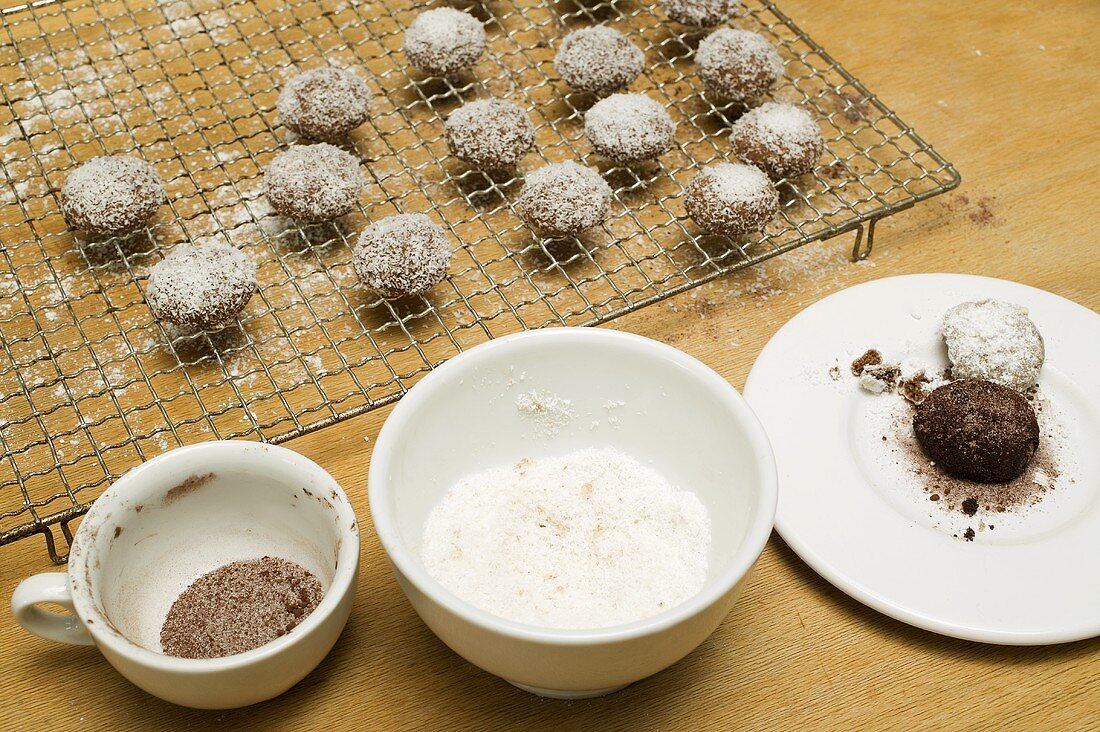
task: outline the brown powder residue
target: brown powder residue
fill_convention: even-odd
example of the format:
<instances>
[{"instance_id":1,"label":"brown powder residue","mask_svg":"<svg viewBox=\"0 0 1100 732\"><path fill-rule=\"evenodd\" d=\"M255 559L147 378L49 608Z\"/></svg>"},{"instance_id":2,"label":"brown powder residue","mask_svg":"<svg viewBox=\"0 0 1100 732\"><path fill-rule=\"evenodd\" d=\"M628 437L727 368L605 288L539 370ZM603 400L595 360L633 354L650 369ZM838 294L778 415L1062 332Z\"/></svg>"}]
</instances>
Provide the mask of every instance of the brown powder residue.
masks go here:
<instances>
[{"instance_id":1,"label":"brown powder residue","mask_svg":"<svg viewBox=\"0 0 1100 732\"><path fill-rule=\"evenodd\" d=\"M828 95L832 105L837 111L841 112L846 120L853 125L869 119L870 106L867 99L854 93L846 92L830 92Z\"/></svg>"},{"instance_id":2,"label":"brown powder residue","mask_svg":"<svg viewBox=\"0 0 1100 732\"><path fill-rule=\"evenodd\" d=\"M844 180L851 179L855 177L845 165L839 162L820 167L820 173L830 180Z\"/></svg>"},{"instance_id":3,"label":"brown powder residue","mask_svg":"<svg viewBox=\"0 0 1100 732\"><path fill-rule=\"evenodd\" d=\"M990 225L996 223L996 217L993 208L996 200L991 197L983 197L977 200L973 209L967 215L970 221L981 226Z\"/></svg>"},{"instance_id":4,"label":"brown powder residue","mask_svg":"<svg viewBox=\"0 0 1100 732\"><path fill-rule=\"evenodd\" d=\"M262 646L289 632L310 614L322 600L324 592L318 579L310 572L297 564L284 559L265 556L259 559L234 562L204 575L193 582L172 605L161 631L160 638L163 654L184 658L217 658L244 652Z\"/></svg>"},{"instance_id":5,"label":"brown powder residue","mask_svg":"<svg viewBox=\"0 0 1100 732\"><path fill-rule=\"evenodd\" d=\"M949 211L960 213L977 226L994 226L1001 223L996 213L997 201L993 196L982 196L974 200L964 193L958 193L946 200L946 206Z\"/></svg>"},{"instance_id":6,"label":"brown powder residue","mask_svg":"<svg viewBox=\"0 0 1100 732\"><path fill-rule=\"evenodd\" d=\"M855 376L861 375L865 367L869 365L877 365L882 363L882 357L880 352L875 349L870 349L852 362L851 367L851 373Z\"/></svg>"},{"instance_id":7,"label":"brown powder residue","mask_svg":"<svg viewBox=\"0 0 1100 732\"><path fill-rule=\"evenodd\" d=\"M953 477L945 473L933 464L920 448L913 432L912 422L913 410L912 406L900 412L893 421L892 450L898 462L909 469L931 501L944 510L974 516L980 511L1000 513L1021 509L1038 503L1051 491L1055 490L1055 480L1060 474L1056 463L1054 437L1047 429L1040 436L1039 447L1031 463L1021 476L1005 484L984 484Z\"/></svg>"},{"instance_id":8,"label":"brown powder residue","mask_svg":"<svg viewBox=\"0 0 1100 732\"><path fill-rule=\"evenodd\" d=\"M172 488L166 493L162 502L165 506L169 505L207 484L213 480L216 476L213 472L193 475Z\"/></svg>"}]
</instances>

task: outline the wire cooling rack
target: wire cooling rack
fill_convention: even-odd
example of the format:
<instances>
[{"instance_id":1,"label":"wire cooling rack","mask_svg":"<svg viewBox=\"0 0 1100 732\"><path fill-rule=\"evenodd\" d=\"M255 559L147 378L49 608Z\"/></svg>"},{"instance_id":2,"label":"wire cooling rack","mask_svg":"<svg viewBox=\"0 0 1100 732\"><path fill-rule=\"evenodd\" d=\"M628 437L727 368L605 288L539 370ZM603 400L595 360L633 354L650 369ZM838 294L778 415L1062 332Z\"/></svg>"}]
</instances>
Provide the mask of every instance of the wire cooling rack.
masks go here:
<instances>
[{"instance_id":1,"label":"wire cooling rack","mask_svg":"<svg viewBox=\"0 0 1100 732\"><path fill-rule=\"evenodd\" d=\"M779 46L787 73L770 97L805 104L819 116L829 149L816 172L783 187L784 208L763 234L735 242L704 237L684 215L680 190L699 167L727 156L726 130L742 109L717 105L701 93L690 58L701 35L670 23L660 10L626 0L493 0L468 7L487 24L489 51L469 74L450 81L424 79L405 67L401 31L422 8L407 0L368 3L344 0L42 0L3 11L0 23L0 449L0 544L43 533L52 560L65 560L54 531L71 540L71 524L108 483L130 467L172 447L205 439L244 437L281 441L398 399L418 376L464 349L505 333L551 325L596 324L808 242L856 230L855 257L867 256L876 220L959 184L955 170L770 2L753 0L732 24L759 31ZM356 69L377 93L373 119L350 138L369 178L362 208L331 224L302 227L273 215L262 195L262 169L293 138L275 119L277 90L294 72L327 64ZM493 94L525 104L537 128L536 147L520 170L576 158L600 167L616 193L612 214L605 225L576 241L541 241L522 226L512 210L520 180L470 170L447 155L441 121L461 102ZM677 149L642 169L611 168L594 156L582 133L583 113L593 98L570 92L552 70L557 41L571 28L598 22L618 27L645 51L647 72L631 87L665 103L678 125ZM241 248L256 261L261 288L236 324L210 335L174 332L153 318L143 299L144 272L175 244L217 237ZM69 232L57 207L57 190L74 167L97 154L135 153L153 164L167 183L169 201L146 231L125 238L86 242ZM385 302L358 289L349 250L365 222L396 212L426 212L449 229L458 248L448 279L420 298Z\"/></svg>"}]
</instances>

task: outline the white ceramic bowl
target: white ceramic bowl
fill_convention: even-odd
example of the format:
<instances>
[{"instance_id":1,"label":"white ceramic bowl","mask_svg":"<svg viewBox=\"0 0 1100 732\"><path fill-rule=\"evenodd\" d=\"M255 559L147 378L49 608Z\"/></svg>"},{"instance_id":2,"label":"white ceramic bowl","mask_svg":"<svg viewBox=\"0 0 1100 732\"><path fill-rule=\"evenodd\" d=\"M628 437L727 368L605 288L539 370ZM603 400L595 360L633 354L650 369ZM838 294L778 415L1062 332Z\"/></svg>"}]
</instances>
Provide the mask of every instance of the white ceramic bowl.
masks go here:
<instances>
[{"instance_id":1,"label":"white ceramic bowl","mask_svg":"<svg viewBox=\"0 0 1100 732\"><path fill-rule=\"evenodd\" d=\"M309 673L327 655L347 621L355 592L359 558L359 532L354 513L338 483L314 462L288 449L246 441L213 441L175 449L127 472L94 503L75 535L67 573L44 573L25 580L13 593L13 613L20 624L35 634L64 643L94 644L125 678L157 697L189 707L216 709L244 706L277 696ZM185 659L160 654L159 631L170 606L195 578L231 562L268 555L289 559L311 571L326 590L320 605L291 632L252 651L216 659ZM73 614L52 613L37 606L46 601L66 606Z\"/></svg>"},{"instance_id":2,"label":"white ceramic bowl","mask_svg":"<svg viewBox=\"0 0 1100 732\"><path fill-rule=\"evenodd\" d=\"M576 698L606 694L663 669L685 656L712 633L728 612L771 531L777 499L776 472L771 447L758 420L735 389L708 367L674 348L638 336L602 329L559 328L523 333L494 340L455 357L420 381L398 404L384 426L373 453L369 477L369 500L377 535L392 561L397 579L420 617L446 644L469 661L523 689L546 696ZM694 490L710 512L713 534L707 582L696 596L658 615L634 623L595 630L546 629L503 619L460 599L430 576L419 558L425 518L451 485L465 475L528 457L558 455L584 447L612 447L654 467L678 487ZM534 389L573 401L574 417L552 436L516 407L517 397Z\"/></svg>"}]
</instances>

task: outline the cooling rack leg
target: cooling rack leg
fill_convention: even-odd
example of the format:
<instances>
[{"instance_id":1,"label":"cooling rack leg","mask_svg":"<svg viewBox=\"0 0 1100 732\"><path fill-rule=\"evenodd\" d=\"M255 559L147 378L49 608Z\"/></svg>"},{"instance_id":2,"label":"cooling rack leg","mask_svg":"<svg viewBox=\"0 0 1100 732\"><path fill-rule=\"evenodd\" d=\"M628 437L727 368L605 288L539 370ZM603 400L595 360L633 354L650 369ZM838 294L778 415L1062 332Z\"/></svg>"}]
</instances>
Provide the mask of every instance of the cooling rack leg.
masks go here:
<instances>
[{"instance_id":1,"label":"cooling rack leg","mask_svg":"<svg viewBox=\"0 0 1100 732\"><path fill-rule=\"evenodd\" d=\"M62 556L51 551L51 559L56 563L61 564L66 563L73 543L73 535L72 530L69 525L68 521L61 521L60 526L61 530L66 542L66 553Z\"/></svg>"},{"instance_id":2,"label":"cooling rack leg","mask_svg":"<svg viewBox=\"0 0 1100 732\"><path fill-rule=\"evenodd\" d=\"M45 526L42 532L46 542L48 553L52 562L59 565L64 564L67 559L67 554L64 556L58 555L53 533L51 526Z\"/></svg>"},{"instance_id":3,"label":"cooling rack leg","mask_svg":"<svg viewBox=\"0 0 1100 732\"><path fill-rule=\"evenodd\" d=\"M868 223L866 229L866 236L862 223L856 230L856 235L852 252L852 261L856 262L864 260L868 258L872 251L874 240L875 228L878 218L873 218Z\"/></svg>"}]
</instances>

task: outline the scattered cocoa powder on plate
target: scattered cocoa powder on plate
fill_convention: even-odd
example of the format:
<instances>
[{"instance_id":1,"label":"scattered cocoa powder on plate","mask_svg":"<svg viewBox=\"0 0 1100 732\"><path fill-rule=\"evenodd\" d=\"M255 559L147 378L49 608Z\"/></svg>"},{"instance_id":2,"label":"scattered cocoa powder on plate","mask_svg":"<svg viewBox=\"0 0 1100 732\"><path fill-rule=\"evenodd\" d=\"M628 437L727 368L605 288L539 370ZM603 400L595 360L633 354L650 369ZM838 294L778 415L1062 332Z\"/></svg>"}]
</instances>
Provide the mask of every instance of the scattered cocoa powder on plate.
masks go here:
<instances>
[{"instance_id":1,"label":"scattered cocoa powder on plate","mask_svg":"<svg viewBox=\"0 0 1100 732\"><path fill-rule=\"evenodd\" d=\"M917 443L911 424L913 406L900 410L891 422L890 449L899 464L907 465L930 501L937 503L941 509L951 512L958 511L969 516L975 515L981 510L991 514L1017 510L1039 503L1045 495L1054 490L1060 471L1056 455L1056 437L1048 427L1043 429L1038 448L1027 470L1017 478L1006 483L980 483L950 476L928 459Z\"/></svg>"},{"instance_id":2,"label":"scattered cocoa powder on plate","mask_svg":"<svg viewBox=\"0 0 1100 732\"><path fill-rule=\"evenodd\" d=\"M185 658L217 658L245 652L266 644L291 631L317 607L324 595L320 582L312 573L295 563L284 559L266 556L261 558L234 562L199 577L179 597L170 608L160 634L162 652L166 655Z\"/></svg>"}]
</instances>

